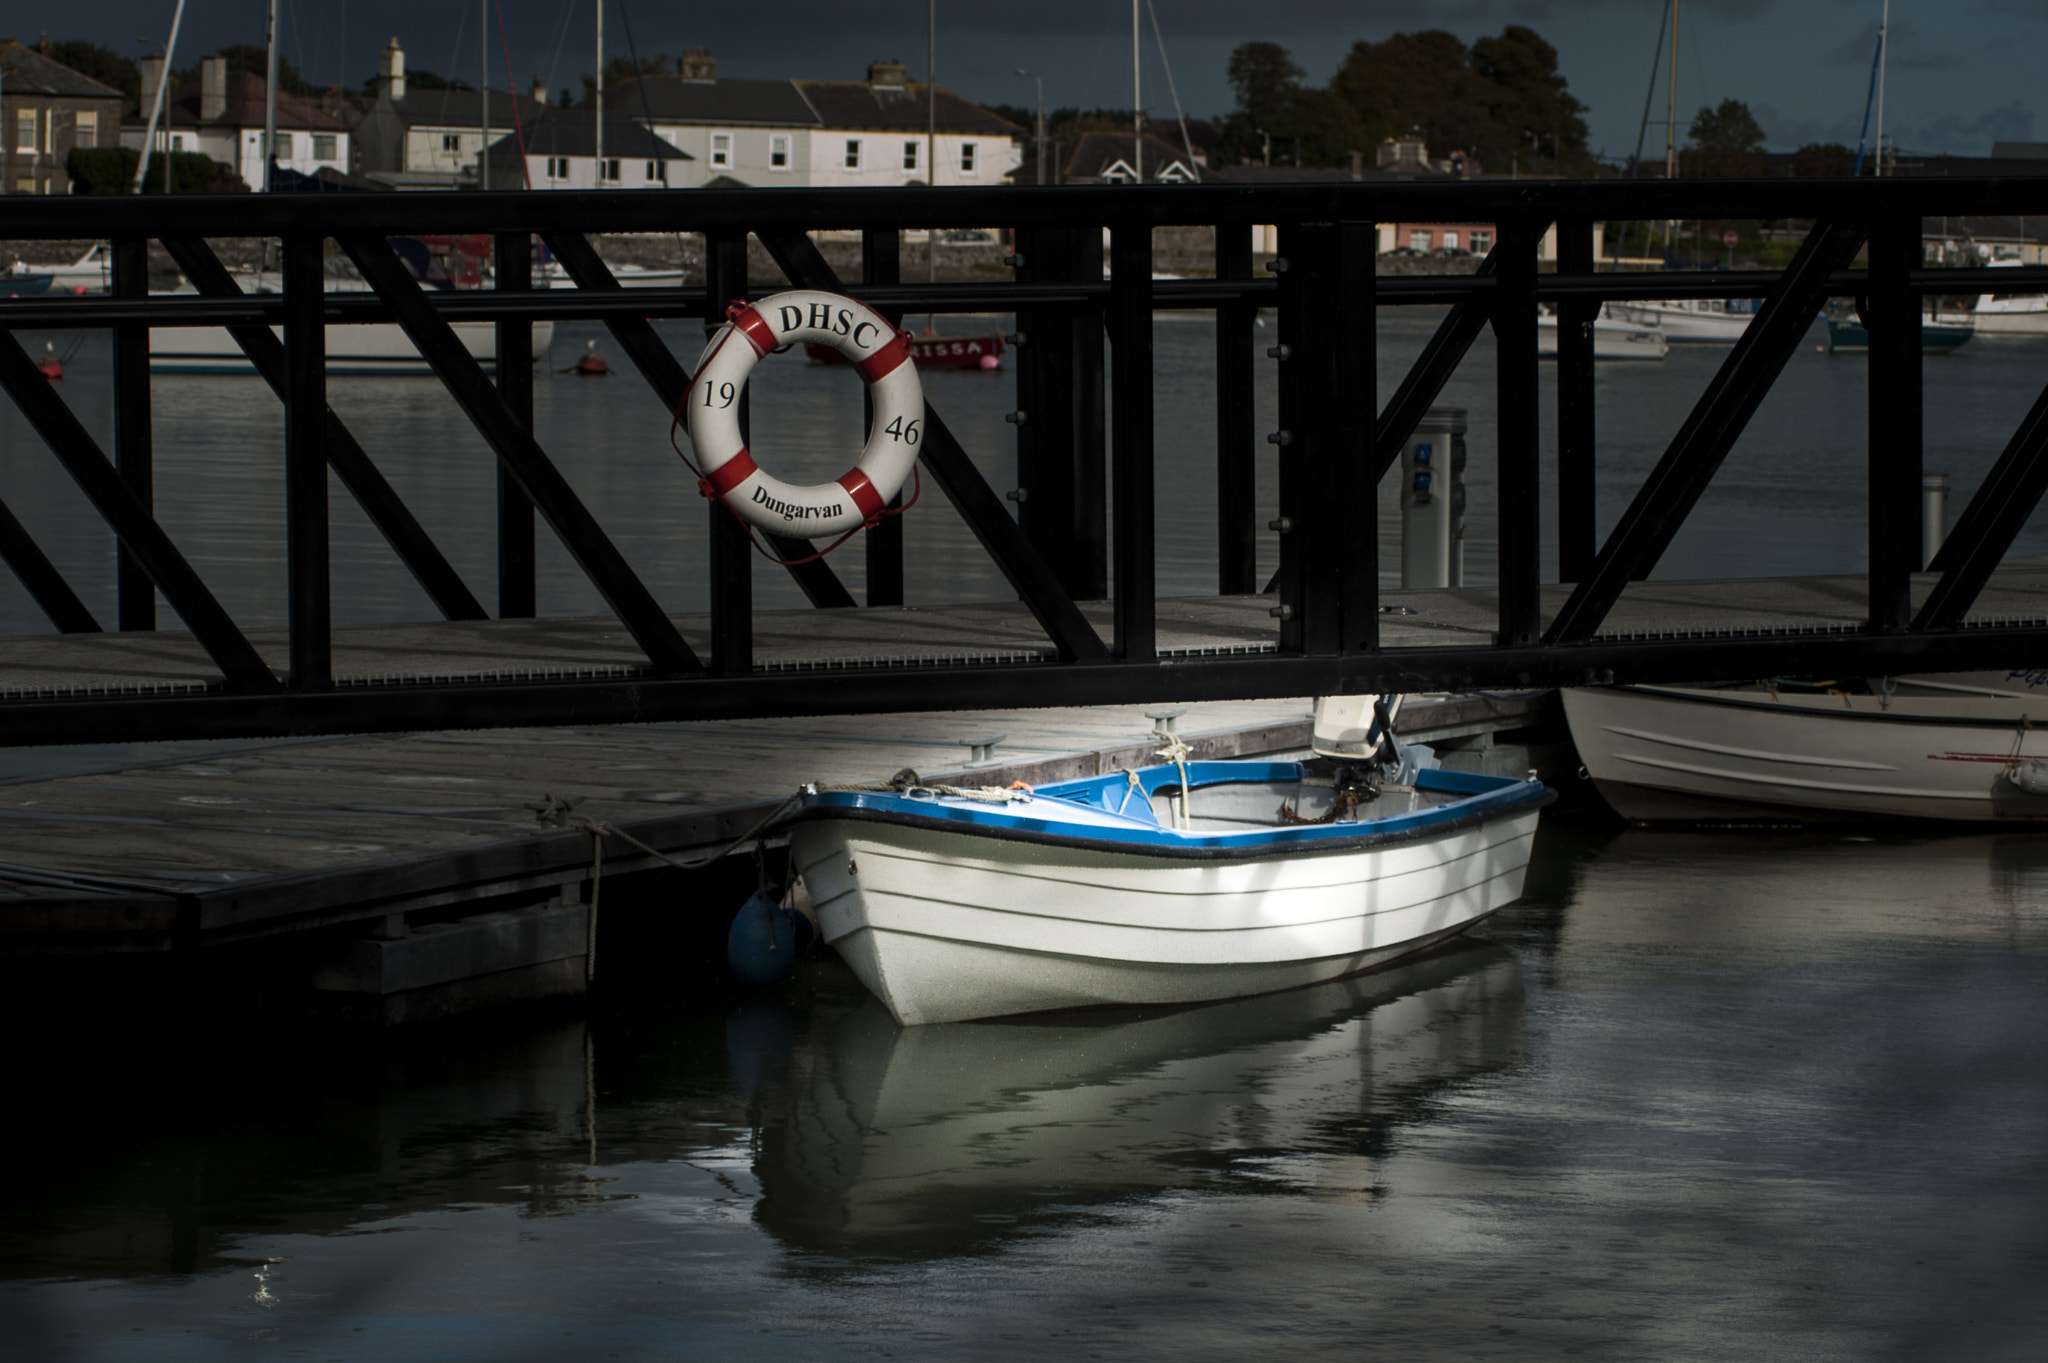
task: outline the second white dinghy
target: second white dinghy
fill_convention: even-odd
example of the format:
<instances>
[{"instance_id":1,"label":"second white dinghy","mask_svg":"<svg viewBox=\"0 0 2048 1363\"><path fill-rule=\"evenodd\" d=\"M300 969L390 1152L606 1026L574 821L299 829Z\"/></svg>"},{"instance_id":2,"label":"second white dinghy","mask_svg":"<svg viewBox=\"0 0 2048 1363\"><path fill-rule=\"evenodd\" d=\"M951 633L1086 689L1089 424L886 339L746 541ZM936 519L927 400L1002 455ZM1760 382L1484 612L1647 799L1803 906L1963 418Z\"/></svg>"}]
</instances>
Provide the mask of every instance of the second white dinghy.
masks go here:
<instances>
[{"instance_id":1,"label":"second white dinghy","mask_svg":"<svg viewBox=\"0 0 2048 1363\"><path fill-rule=\"evenodd\" d=\"M1197 1003L1298 987L1374 969L1464 931L1519 896L1540 809L1554 797L1540 782L1403 766L1382 785L1355 768L1324 775L1294 761L1218 761L1163 765L1019 791L971 791L906 782L894 789L808 793L790 831L793 862L808 888L822 934L901 1024L943 1022L1095 1006Z\"/></svg>"}]
</instances>

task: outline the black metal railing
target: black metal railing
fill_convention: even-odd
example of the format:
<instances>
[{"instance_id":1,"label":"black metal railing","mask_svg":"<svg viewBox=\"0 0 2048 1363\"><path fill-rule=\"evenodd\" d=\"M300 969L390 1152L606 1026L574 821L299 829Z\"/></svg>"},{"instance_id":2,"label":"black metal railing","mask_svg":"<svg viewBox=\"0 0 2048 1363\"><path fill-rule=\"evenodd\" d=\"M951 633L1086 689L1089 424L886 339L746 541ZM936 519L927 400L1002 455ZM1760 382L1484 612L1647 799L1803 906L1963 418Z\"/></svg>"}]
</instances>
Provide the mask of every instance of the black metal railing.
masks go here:
<instances>
[{"instance_id":1,"label":"black metal railing","mask_svg":"<svg viewBox=\"0 0 2048 1363\"><path fill-rule=\"evenodd\" d=\"M28 696L0 701L0 743L1201 698L1434 687L1977 667L2040 659L2048 621L1966 629L1967 613L2048 486L2048 387L2043 390L1930 565L1939 576L1918 607L1922 298L1992 290L1989 271L1921 266L1922 218L2048 214L2048 180L1355 183L1246 190L1220 187L5 199L0 237L112 241L110 297L0 300L0 385L103 519L118 545L116 629L151 631L160 591L219 669L219 684L184 696ZM715 317L746 292L750 233L796 286L852 292L890 315L1001 310L1019 316L1017 463L1026 498L1013 515L933 410L919 458L1051 643L1051 663L767 673L754 665L751 549L730 517L711 507L709 649L694 650L535 438L529 324L536 319L600 320L664 405L680 401L689 375L651 321ZM467 513L496 523L498 618L535 614L535 522L546 522L646 656L638 675L608 679L336 685L326 474L331 468L447 621L492 616L326 400L326 326L397 322L497 457L496 503ZM1625 589L1654 568L1829 296L1855 296L1869 327L1868 602L1862 630L1617 641L1599 631ZM153 515L149 328L226 327L284 404L288 657L266 662ZM1277 647L1257 656L1161 657L1154 590L1152 313L1210 309L1216 317L1216 585L1222 595L1257 593L1255 327L1261 309L1277 310L1281 456ZM1495 337L1499 613L1492 641L1471 646L1381 647L1376 487L1454 371L1489 326ZM1592 321L1606 300L1759 297L1759 311L1605 541L1596 534ZM1703 217L1810 221L1805 241L1783 271L1595 272L1594 223ZM103 327L112 333L115 409L111 454L40 374L15 332ZM992 283L904 283L898 255L902 229L997 224L1014 231L1014 279ZM1376 222L1490 222L1497 244L1471 275L1377 276ZM703 233L704 287L623 289L589 242L593 232ZM103 629L0 489L0 554L60 633ZM428 293L388 243L393 236L462 233L495 239L494 288ZM1557 310L1555 552L1568 599L1543 616L1539 304ZM1448 303L1451 308L1384 405L1375 380L1379 307ZM1215 229L1214 279L1153 280L1153 228L1192 225ZM282 249L282 290L246 296L207 243L223 236L276 238ZM866 532L866 604L902 603L902 521ZM861 279L841 279L807 233L828 228L861 232ZM855 607L846 584L821 560L790 569L812 606ZM489 375L450 329L458 320L496 323L497 374ZM159 241L197 292L148 294L149 241ZM533 239L544 240L578 288L537 290L529 267ZM332 239L371 291L328 294L321 259ZM2048 291L2048 267L1997 270L1997 292ZM1277 224L1278 252L1255 272L1254 225ZM1555 271L1539 269L1539 242L1556 227ZM1105 637L1081 603L1112 603ZM770 540L788 558L806 542Z\"/></svg>"}]
</instances>

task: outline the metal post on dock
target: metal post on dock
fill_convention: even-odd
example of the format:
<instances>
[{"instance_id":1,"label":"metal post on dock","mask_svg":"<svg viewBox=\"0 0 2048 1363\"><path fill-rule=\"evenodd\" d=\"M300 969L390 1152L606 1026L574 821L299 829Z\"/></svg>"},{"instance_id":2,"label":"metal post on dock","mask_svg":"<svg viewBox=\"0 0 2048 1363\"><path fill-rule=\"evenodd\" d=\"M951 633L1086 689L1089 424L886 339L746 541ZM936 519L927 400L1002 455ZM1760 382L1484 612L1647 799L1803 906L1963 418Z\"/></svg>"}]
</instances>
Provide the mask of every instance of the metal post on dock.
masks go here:
<instances>
[{"instance_id":1,"label":"metal post on dock","mask_svg":"<svg viewBox=\"0 0 2048 1363\"><path fill-rule=\"evenodd\" d=\"M1941 472L1923 474L1921 479L1922 511L1921 548L1923 569L1930 567L1935 556L1939 553L1947 534L1946 502L1949 485L1948 474Z\"/></svg>"},{"instance_id":2,"label":"metal post on dock","mask_svg":"<svg viewBox=\"0 0 2048 1363\"><path fill-rule=\"evenodd\" d=\"M1458 534L1459 511L1455 489L1462 486L1453 446L1462 447L1468 416L1464 408L1431 408L1407 441L1399 468L1402 527L1401 586L1408 589L1459 585L1462 542Z\"/></svg>"},{"instance_id":3,"label":"metal post on dock","mask_svg":"<svg viewBox=\"0 0 2048 1363\"><path fill-rule=\"evenodd\" d=\"M499 613L502 618L532 618L537 610L535 518L533 503L510 470L500 464L497 473L497 554ZM516 420L531 433L534 388L531 320L517 317L495 323L497 387ZM499 233L494 238L494 277L496 290L511 293L532 292L533 239L526 233Z\"/></svg>"}]
</instances>

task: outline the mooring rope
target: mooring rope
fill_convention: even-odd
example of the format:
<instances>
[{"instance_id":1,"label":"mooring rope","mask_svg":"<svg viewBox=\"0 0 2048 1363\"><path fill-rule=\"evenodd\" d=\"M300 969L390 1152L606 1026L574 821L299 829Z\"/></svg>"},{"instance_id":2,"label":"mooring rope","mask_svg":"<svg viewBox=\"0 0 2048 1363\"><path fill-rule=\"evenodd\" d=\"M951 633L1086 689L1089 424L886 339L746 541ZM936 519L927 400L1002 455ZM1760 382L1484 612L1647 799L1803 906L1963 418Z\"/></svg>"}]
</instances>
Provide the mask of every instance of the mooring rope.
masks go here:
<instances>
[{"instance_id":1,"label":"mooring rope","mask_svg":"<svg viewBox=\"0 0 2048 1363\"><path fill-rule=\"evenodd\" d=\"M912 798L944 795L988 804L1033 799L1032 787L1017 781L1006 787L964 787L924 781L914 769L903 768L887 782L831 785L808 784L780 802L745 832L709 854L693 860L682 859L655 848L611 822L573 812L585 797L544 795L541 803L530 805L539 823L587 832L592 842L592 872L588 914L586 956L586 982L594 979L598 914L603 873L604 838L615 837L678 870L691 871L707 868L754 840L759 853L758 839L793 806L812 794L827 791L901 794Z\"/></svg>"}]
</instances>

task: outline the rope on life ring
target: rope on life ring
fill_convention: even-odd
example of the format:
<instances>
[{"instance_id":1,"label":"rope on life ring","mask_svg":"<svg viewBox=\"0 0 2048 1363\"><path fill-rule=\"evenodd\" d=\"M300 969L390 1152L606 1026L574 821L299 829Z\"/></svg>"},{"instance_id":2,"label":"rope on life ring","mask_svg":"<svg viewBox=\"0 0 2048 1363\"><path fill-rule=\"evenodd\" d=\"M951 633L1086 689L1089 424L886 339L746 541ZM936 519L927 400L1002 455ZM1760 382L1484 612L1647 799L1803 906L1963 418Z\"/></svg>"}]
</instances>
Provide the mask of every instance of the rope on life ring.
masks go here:
<instances>
[{"instance_id":1,"label":"rope on life ring","mask_svg":"<svg viewBox=\"0 0 2048 1363\"><path fill-rule=\"evenodd\" d=\"M727 322L710 338L672 423L671 442L698 478L701 495L720 501L746 528L811 540L838 536L827 548L805 558L773 561L792 566L821 558L861 530L907 510L921 492L921 479L905 507L888 506L914 472L925 418L923 394L911 358L909 336L858 300L822 291L798 290L773 295L753 303L735 301L726 308ZM873 412L866 443L852 468L832 482L801 486L788 483L758 467L740 432L739 400L754 366L765 356L801 342L829 345L851 360L868 388ZM693 462L674 439L676 426L686 426L698 458Z\"/></svg>"}]
</instances>

